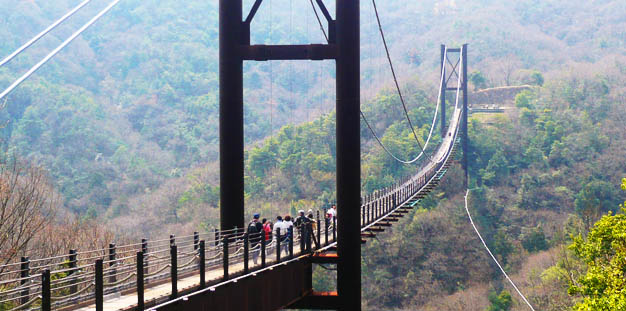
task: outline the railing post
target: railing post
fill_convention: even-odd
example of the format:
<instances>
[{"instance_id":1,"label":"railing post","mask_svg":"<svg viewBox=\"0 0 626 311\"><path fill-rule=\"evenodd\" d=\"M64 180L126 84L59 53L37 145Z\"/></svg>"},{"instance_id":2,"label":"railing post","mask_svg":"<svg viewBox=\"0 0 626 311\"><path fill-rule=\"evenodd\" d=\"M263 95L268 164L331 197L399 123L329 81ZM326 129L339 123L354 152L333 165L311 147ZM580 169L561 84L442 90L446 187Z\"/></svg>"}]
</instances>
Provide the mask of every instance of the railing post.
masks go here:
<instances>
[{"instance_id":1,"label":"railing post","mask_svg":"<svg viewBox=\"0 0 626 311\"><path fill-rule=\"evenodd\" d=\"M376 200L374 202L374 219L378 219L379 215L379 211L378 210L379 206L379 202L377 197Z\"/></svg>"},{"instance_id":2,"label":"railing post","mask_svg":"<svg viewBox=\"0 0 626 311\"><path fill-rule=\"evenodd\" d=\"M77 264L77 251L74 249L70 249L69 252L68 259L69 263L68 264L70 269L72 269L68 274L68 276L72 276L78 271L76 270ZM77 285L74 284L78 281L75 280L77 279L70 280L70 284L72 284L69 289L71 295L72 294L76 292L77 292Z\"/></svg>"},{"instance_id":3,"label":"railing post","mask_svg":"<svg viewBox=\"0 0 626 311\"><path fill-rule=\"evenodd\" d=\"M293 226L292 226L288 228L288 241L289 259L292 259L293 257L293 243L294 237Z\"/></svg>"},{"instance_id":4,"label":"railing post","mask_svg":"<svg viewBox=\"0 0 626 311\"><path fill-rule=\"evenodd\" d=\"M205 288L206 286L206 260L205 245L205 241L200 239L199 244L199 261L200 283L200 288Z\"/></svg>"},{"instance_id":5,"label":"railing post","mask_svg":"<svg viewBox=\"0 0 626 311\"><path fill-rule=\"evenodd\" d=\"M177 247L176 245L172 245L170 246L171 268L171 274L171 299L177 298L178 295L177 290L178 273L177 256Z\"/></svg>"},{"instance_id":6,"label":"railing post","mask_svg":"<svg viewBox=\"0 0 626 311\"><path fill-rule=\"evenodd\" d=\"M219 232L217 228L215 228L214 231L214 246L218 246L219 244L220 236Z\"/></svg>"},{"instance_id":7,"label":"railing post","mask_svg":"<svg viewBox=\"0 0 626 311\"><path fill-rule=\"evenodd\" d=\"M243 253L244 261L244 274L247 274L249 271L249 235L246 231L243 238L244 240L243 245L244 243L244 255Z\"/></svg>"},{"instance_id":8,"label":"railing post","mask_svg":"<svg viewBox=\"0 0 626 311\"><path fill-rule=\"evenodd\" d=\"M109 267L112 268L109 273L109 282L112 283L116 282L116 269L111 267L115 267L116 251L116 244L114 243L110 243L109 246L108 250L109 256L108 254L109 263Z\"/></svg>"},{"instance_id":9,"label":"railing post","mask_svg":"<svg viewBox=\"0 0 626 311\"><path fill-rule=\"evenodd\" d=\"M51 297L50 274L50 270L46 269L42 271L42 303L41 308L42 306L42 311L51 311Z\"/></svg>"},{"instance_id":10,"label":"railing post","mask_svg":"<svg viewBox=\"0 0 626 311\"><path fill-rule=\"evenodd\" d=\"M148 251L148 240L146 239L142 239L141 242L141 252L143 253L144 263L143 261L144 271L144 275L147 275L148 273L149 267L148 269L149 264L147 255Z\"/></svg>"},{"instance_id":11,"label":"railing post","mask_svg":"<svg viewBox=\"0 0 626 311\"><path fill-rule=\"evenodd\" d=\"M325 214L325 244L323 245L327 246L329 243L328 235L329 231L330 219L329 219L327 214Z\"/></svg>"},{"instance_id":12,"label":"railing post","mask_svg":"<svg viewBox=\"0 0 626 311\"><path fill-rule=\"evenodd\" d=\"M311 222L307 223L303 223L305 235L305 244L306 250L307 252L311 252L312 248L311 245L312 247L311 241L312 243L312 233L313 235L312 228L312 223Z\"/></svg>"},{"instance_id":13,"label":"railing post","mask_svg":"<svg viewBox=\"0 0 626 311\"><path fill-rule=\"evenodd\" d=\"M145 307L144 304L144 254L143 250L136 253L136 270L137 278L136 276L137 298L137 311L143 311Z\"/></svg>"},{"instance_id":14,"label":"railing post","mask_svg":"<svg viewBox=\"0 0 626 311\"><path fill-rule=\"evenodd\" d=\"M95 263L95 297L96 311L103 311L104 286L103 265L103 259L97 259Z\"/></svg>"},{"instance_id":15,"label":"railing post","mask_svg":"<svg viewBox=\"0 0 626 311\"><path fill-rule=\"evenodd\" d=\"M281 235L280 228L276 228L276 240L275 242L277 246L276 247L276 258L277 262L280 262L281 248Z\"/></svg>"},{"instance_id":16,"label":"railing post","mask_svg":"<svg viewBox=\"0 0 626 311\"><path fill-rule=\"evenodd\" d=\"M302 224L300 224L299 228L298 228L300 240L300 252L302 255L305 251L305 226L303 222Z\"/></svg>"},{"instance_id":17,"label":"railing post","mask_svg":"<svg viewBox=\"0 0 626 311\"><path fill-rule=\"evenodd\" d=\"M321 247L321 223L319 209L317 212L317 249L320 249Z\"/></svg>"},{"instance_id":18,"label":"railing post","mask_svg":"<svg viewBox=\"0 0 626 311\"><path fill-rule=\"evenodd\" d=\"M200 239L199 234L198 232L194 232L193 234L194 246L194 252L196 249L197 251L199 247L199 243Z\"/></svg>"},{"instance_id":19,"label":"railing post","mask_svg":"<svg viewBox=\"0 0 626 311\"><path fill-rule=\"evenodd\" d=\"M336 242L336 216L333 216L333 242Z\"/></svg>"},{"instance_id":20,"label":"railing post","mask_svg":"<svg viewBox=\"0 0 626 311\"><path fill-rule=\"evenodd\" d=\"M175 235L171 234L169 239L170 241L169 240L170 244L170 247L175 245Z\"/></svg>"},{"instance_id":21,"label":"railing post","mask_svg":"<svg viewBox=\"0 0 626 311\"><path fill-rule=\"evenodd\" d=\"M260 234L259 232L260 237L261 247L261 265L263 268L266 267L266 243L264 231L263 230Z\"/></svg>"},{"instance_id":22,"label":"railing post","mask_svg":"<svg viewBox=\"0 0 626 311\"><path fill-rule=\"evenodd\" d=\"M383 195L380 199L380 216L382 217L384 214L386 210L386 197Z\"/></svg>"},{"instance_id":23,"label":"railing post","mask_svg":"<svg viewBox=\"0 0 626 311\"><path fill-rule=\"evenodd\" d=\"M21 257L20 272L20 278L23 278L20 282L21 287L25 285L30 281L26 279L30 276L30 264L29 257ZM29 299L29 289L30 288L26 287L20 292L20 296L24 296L20 299L20 304L22 305L27 303Z\"/></svg>"},{"instance_id":24,"label":"railing post","mask_svg":"<svg viewBox=\"0 0 626 311\"><path fill-rule=\"evenodd\" d=\"M367 204L365 205L361 205L361 226L364 226L365 224L365 207Z\"/></svg>"},{"instance_id":25,"label":"railing post","mask_svg":"<svg viewBox=\"0 0 626 311\"><path fill-rule=\"evenodd\" d=\"M223 264L224 280L228 280L229 276L228 266L229 262L228 257L229 259L229 248L228 243L229 245L229 238L227 234L223 239Z\"/></svg>"}]
</instances>

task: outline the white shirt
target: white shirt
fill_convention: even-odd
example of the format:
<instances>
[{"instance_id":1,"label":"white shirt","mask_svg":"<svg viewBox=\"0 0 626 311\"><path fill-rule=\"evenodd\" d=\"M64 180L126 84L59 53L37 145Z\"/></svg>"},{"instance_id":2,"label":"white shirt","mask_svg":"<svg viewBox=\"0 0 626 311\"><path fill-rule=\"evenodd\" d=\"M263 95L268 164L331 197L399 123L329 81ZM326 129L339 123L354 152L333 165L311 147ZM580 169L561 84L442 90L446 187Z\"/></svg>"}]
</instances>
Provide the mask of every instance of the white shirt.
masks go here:
<instances>
[{"instance_id":1,"label":"white shirt","mask_svg":"<svg viewBox=\"0 0 626 311\"><path fill-rule=\"evenodd\" d=\"M287 233L288 229L288 225L283 221L279 221L275 223L274 226L273 231L274 229L274 235L276 236L277 227L278 229L279 227L281 236L285 236Z\"/></svg>"},{"instance_id":2,"label":"white shirt","mask_svg":"<svg viewBox=\"0 0 626 311\"><path fill-rule=\"evenodd\" d=\"M336 215L337 213L335 208L330 208L332 209L327 210L327 214L328 214L332 217L336 217Z\"/></svg>"}]
</instances>

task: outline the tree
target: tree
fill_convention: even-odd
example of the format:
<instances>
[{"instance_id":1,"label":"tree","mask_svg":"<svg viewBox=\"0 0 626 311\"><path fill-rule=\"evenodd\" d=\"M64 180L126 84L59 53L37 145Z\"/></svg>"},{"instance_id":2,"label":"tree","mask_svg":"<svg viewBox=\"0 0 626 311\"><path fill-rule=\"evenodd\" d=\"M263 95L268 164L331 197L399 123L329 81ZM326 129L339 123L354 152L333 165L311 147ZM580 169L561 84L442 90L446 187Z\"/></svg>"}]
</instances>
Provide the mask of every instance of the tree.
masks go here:
<instances>
[{"instance_id":1,"label":"tree","mask_svg":"<svg viewBox=\"0 0 626 311\"><path fill-rule=\"evenodd\" d=\"M11 262L24 251L35 235L45 227L51 220L58 202L57 197L43 170L14 159L10 160L5 159L0 162L0 263L5 264ZM0 265L0 273L5 269Z\"/></svg>"},{"instance_id":2,"label":"tree","mask_svg":"<svg viewBox=\"0 0 626 311\"><path fill-rule=\"evenodd\" d=\"M522 240L522 245L527 251L532 252L540 251L545 250L549 248L548 241L547 241L543 230L541 227L537 227L525 235Z\"/></svg>"},{"instance_id":3,"label":"tree","mask_svg":"<svg viewBox=\"0 0 626 311\"><path fill-rule=\"evenodd\" d=\"M578 257L582 259L587 266L587 272L568 288L569 295L580 295L584 298L574 306L573 310L626 310L626 280L623 275L626 270L626 239L623 238L626 234L626 209L622 204L622 212L614 215L610 212L599 220L585 239L580 235L574 239L570 247ZM621 188L626 190L626 177L622 182Z\"/></svg>"},{"instance_id":4,"label":"tree","mask_svg":"<svg viewBox=\"0 0 626 311\"><path fill-rule=\"evenodd\" d=\"M534 109L534 105L531 104L532 95L530 91L524 90L516 95L515 98L515 106L518 108L523 108Z\"/></svg>"},{"instance_id":5,"label":"tree","mask_svg":"<svg viewBox=\"0 0 626 311\"><path fill-rule=\"evenodd\" d=\"M581 217L587 229L589 229L594 221L603 213L609 211L614 210L618 196L617 191L610 183L600 180L593 180L585 185L576 195L575 206L576 211Z\"/></svg>"},{"instance_id":6,"label":"tree","mask_svg":"<svg viewBox=\"0 0 626 311\"><path fill-rule=\"evenodd\" d=\"M511 309L512 303L512 298L509 292L504 290L498 295L495 291L490 293L488 298L491 305L487 309L487 311L507 311Z\"/></svg>"},{"instance_id":7,"label":"tree","mask_svg":"<svg viewBox=\"0 0 626 311\"><path fill-rule=\"evenodd\" d=\"M542 74L538 71L533 71L531 75L530 76L530 83L538 86L542 86L544 82L544 78Z\"/></svg>"},{"instance_id":8,"label":"tree","mask_svg":"<svg viewBox=\"0 0 626 311\"><path fill-rule=\"evenodd\" d=\"M470 82L473 86L474 91L476 91L480 89L486 88L487 84L487 80L485 76L479 71L474 71L470 73L468 78Z\"/></svg>"}]
</instances>

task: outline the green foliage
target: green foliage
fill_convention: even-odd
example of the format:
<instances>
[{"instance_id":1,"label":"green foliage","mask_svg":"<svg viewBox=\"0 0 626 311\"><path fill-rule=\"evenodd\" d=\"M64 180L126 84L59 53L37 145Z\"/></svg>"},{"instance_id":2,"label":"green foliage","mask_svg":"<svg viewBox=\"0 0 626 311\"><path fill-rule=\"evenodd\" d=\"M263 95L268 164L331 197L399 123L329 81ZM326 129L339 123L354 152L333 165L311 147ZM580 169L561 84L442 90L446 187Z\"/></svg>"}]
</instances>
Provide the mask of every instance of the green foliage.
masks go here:
<instances>
[{"instance_id":1,"label":"green foliage","mask_svg":"<svg viewBox=\"0 0 626 311\"><path fill-rule=\"evenodd\" d=\"M475 91L486 88L487 86L487 80L484 74L479 71L473 71L468 75L468 79L473 86Z\"/></svg>"},{"instance_id":2,"label":"green foliage","mask_svg":"<svg viewBox=\"0 0 626 311\"><path fill-rule=\"evenodd\" d=\"M515 251L515 248L511 241L509 237L503 230L499 230L493 238L491 244L492 248L499 258L501 263L504 265L508 264L508 259L511 254Z\"/></svg>"},{"instance_id":3,"label":"green foliage","mask_svg":"<svg viewBox=\"0 0 626 311\"><path fill-rule=\"evenodd\" d=\"M626 269L626 239L626 219L624 203L621 212L614 214L610 211L593 225L592 229L584 239L582 235L575 236L572 243L569 247L587 266L586 272L578 278L575 282L571 282L567 292L571 295L581 295L583 299L574 306L573 310L626 310L626 281L623 276ZM621 180L621 189L626 191L626 177Z\"/></svg>"},{"instance_id":4,"label":"green foliage","mask_svg":"<svg viewBox=\"0 0 626 311\"><path fill-rule=\"evenodd\" d=\"M532 70L528 75L528 76L523 79L522 78L522 82L527 84L539 86L543 86L544 82L544 78L541 72L540 72L536 70Z\"/></svg>"},{"instance_id":5,"label":"green foliage","mask_svg":"<svg viewBox=\"0 0 626 311\"><path fill-rule=\"evenodd\" d=\"M525 234L521 241L522 245L527 251L532 252L542 251L548 249L549 247L548 241L547 241L542 227L532 228L527 234Z\"/></svg>"},{"instance_id":6,"label":"green foliage","mask_svg":"<svg viewBox=\"0 0 626 311\"><path fill-rule=\"evenodd\" d=\"M509 165L507 159L501 150L498 150L494 155L489 161L487 167L481 170L481 176L484 183L489 186L506 182L510 174Z\"/></svg>"},{"instance_id":7,"label":"green foliage","mask_svg":"<svg viewBox=\"0 0 626 311\"><path fill-rule=\"evenodd\" d=\"M626 270L626 243L624 239L626 235L626 216L623 212L613 215L610 212L596 223L586 239L580 236L575 238L571 248L587 265L588 270L584 276L580 277L576 283L571 285L568 291L571 295L581 295L584 299L575 305L574 310L626 310L626 296L624 292L626 288L626 282L623 275Z\"/></svg>"},{"instance_id":8,"label":"green foliage","mask_svg":"<svg viewBox=\"0 0 626 311\"><path fill-rule=\"evenodd\" d=\"M524 90L516 95L515 98L515 106L518 108L524 108L533 109L535 108L533 104L531 102L533 99L532 93L528 90Z\"/></svg>"},{"instance_id":9,"label":"green foliage","mask_svg":"<svg viewBox=\"0 0 626 311\"><path fill-rule=\"evenodd\" d=\"M511 309L513 301L511 296L509 292L505 290L502 290L499 295L494 291L489 294L488 298L491 305L485 310L490 311L508 311Z\"/></svg>"},{"instance_id":10,"label":"green foliage","mask_svg":"<svg viewBox=\"0 0 626 311\"><path fill-rule=\"evenodd\" d=\"M619 194L613 185L605 181L599 180L592 180L583 186L583 188L576 194L575 205L576 212L578 213L585 223L587 228L590 228L591 224L602 214L608 211L615 211L618 204L618 198Z\"/></svg>"}]
</instances>

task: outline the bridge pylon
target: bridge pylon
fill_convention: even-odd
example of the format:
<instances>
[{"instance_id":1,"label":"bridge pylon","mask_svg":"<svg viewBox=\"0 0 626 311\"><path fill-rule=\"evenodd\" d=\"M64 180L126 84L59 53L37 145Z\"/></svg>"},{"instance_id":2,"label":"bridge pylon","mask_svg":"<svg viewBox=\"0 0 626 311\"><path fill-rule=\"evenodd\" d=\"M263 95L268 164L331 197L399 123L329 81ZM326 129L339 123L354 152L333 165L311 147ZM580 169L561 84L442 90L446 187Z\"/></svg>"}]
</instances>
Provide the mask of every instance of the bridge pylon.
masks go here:
<instances>
[{"instance_id":1,"label":"bridge pylon","mask_svg":"<svg viewBox=\"0 0 626 311\"><path fill-rule=\"evenodd\" d=\"M442 138L446 135L448 130L446 126L446 91L457 91L458 88L462 93L462 108L461 138L463 155L461 163L465 174L464 186L468 187L469 175L468 157L469 147L468 124L468 102L467 59L468 44L463 44L461 48L450 48L443 44L441 46L441 70L443 75L440 98L440 104L441 115L440 126ZM458 54L456 61L454 58L450 59L449 55ZM452 86L448 86L451 81L456 81Z\"/></svg>"},{"instance_id":2,"label":"bridge pylon","mask_svg":"<svg viewBox=\"0 0 626 311\"><path fill-rule=\"evenodd\" d=\"M361 310L360 226L360 49L359 0L336 0L336 18L332 19L322 0L315 1L328 22L329 36L328 44L290 45L250 45L251 23L263 0L256 0L244 21L242 13L242 0L219 0L219 37L220 51L219 70L220 84L219 88L220 122L220 222L222 230L244 227L244 172L243 61L292 60L336 60L336 137L337 196L338 224L338 259L337 263L338 287L338 299L330 299L329 309L352 310Z\"/></svg>"}]
</instances>

